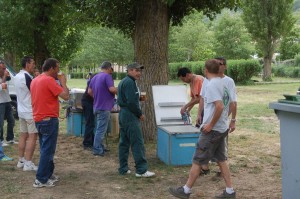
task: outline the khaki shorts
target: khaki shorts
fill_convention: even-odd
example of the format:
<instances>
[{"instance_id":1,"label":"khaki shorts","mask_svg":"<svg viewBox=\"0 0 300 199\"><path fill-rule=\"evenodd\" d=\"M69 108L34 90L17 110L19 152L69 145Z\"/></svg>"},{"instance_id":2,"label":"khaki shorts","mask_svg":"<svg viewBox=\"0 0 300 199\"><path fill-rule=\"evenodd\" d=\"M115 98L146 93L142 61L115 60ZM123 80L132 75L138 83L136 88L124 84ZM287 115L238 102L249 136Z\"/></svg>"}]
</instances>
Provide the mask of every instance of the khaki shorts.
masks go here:
<instances>
[{"instance_id":1,"label":"khaki shorts","mask_svg":"<svg viewBox=\"0 0 300 199\"><path fill-rule=\"evenodd\" d=\"M215 131L212 130L211 132L207 134L203 133L200 135L197 143L196 150L193 157L193 163L199 164L202 165L207 165L211 159L213 159L217 162L221 162L227 160L227 156L226 143L225 138L226 138L228 134L228 129L226 132L222 133Z\"/></svg>"},{"instance_id":2,"label":"khaki shorts","mask_svg":"<svg viewBox=\"0 0 300 199\"><path fill-rule=\"evenodd\" d=\"M33 119L27 119L19 118L20 130L21 133L36 133L38 132L36 128L35 123Z\"/></svg>"}]
</instances>

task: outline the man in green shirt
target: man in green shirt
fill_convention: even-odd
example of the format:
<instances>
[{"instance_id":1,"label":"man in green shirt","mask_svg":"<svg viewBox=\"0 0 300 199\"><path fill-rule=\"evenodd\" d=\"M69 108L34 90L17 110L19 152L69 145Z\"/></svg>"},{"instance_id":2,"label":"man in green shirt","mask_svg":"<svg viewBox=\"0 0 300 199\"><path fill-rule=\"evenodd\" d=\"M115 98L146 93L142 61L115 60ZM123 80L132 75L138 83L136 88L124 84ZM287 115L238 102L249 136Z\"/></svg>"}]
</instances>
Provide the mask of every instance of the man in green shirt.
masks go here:
<instances>
[{"instance_id":1,"label":"man in green shirt","mask_svg":"<svg viewBox=\"0 0 300 199\"><path fill-rule=\"evenodd\" d=\"M132 150L133 156L135 161L136 173L136 177L151 177L155 175L155 173L148 171L148 165L145 156L144 140L143 139L140 121L144 121L144 116L141 109L140 104L140 92L137 86L136 82L141 76L142 69L145 67L135 62L127 66L127 76L119 83L118 88L118 97L117 101L121 109L119 115L120 136L119 151L119 173L122 175L131 173L128 166L128 158L130 146Z\"/></svg>"}]
</instances>

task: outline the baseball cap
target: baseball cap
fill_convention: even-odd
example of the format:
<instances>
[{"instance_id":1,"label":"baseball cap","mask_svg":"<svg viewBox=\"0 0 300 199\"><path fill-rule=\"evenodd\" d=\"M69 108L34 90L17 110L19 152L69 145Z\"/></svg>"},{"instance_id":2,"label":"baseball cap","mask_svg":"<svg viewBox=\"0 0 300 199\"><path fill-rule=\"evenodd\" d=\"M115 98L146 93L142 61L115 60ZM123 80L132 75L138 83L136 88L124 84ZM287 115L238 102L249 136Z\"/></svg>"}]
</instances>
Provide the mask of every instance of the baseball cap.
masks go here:
<instances>
[{"instance_id":1,"label":"baseball cap","mask_svg":"<svg viewBox=\"0 0 300 199\"><path fill-rule=\"evenodd\" d=\"M127 69L144 69L144 66L139 64L136 62L132 63L127 65Z\"/></svg>"}]
</instances>

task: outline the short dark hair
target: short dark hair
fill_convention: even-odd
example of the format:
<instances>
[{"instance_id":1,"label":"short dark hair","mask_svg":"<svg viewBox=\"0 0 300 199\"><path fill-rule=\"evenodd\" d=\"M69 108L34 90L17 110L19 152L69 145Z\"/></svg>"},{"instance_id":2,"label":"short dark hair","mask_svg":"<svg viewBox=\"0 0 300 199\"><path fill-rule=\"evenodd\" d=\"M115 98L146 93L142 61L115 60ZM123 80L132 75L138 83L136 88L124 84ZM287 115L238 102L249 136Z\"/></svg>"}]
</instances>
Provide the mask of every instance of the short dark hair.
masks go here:
<instances>
[{"instance_id":1,"label":"short dark hair","mask_svg":"<svg viewBox=\"0 0 300 199\"><path fill-rule=\"evenodd\" d=\"M22 58L21 63L22 68L25 68L26 67L26 63L30 63L31 60L33 60L33 57L30 56L26 56Z\"/></svg>"},{"instance_id":2,"label":"short dark hair","mask_svg":"<svg viewBox=\"0 0 300 199\"><path fill-rule=\"evenodd\" d=\"M112 68L112 66L111 62L105 61L99 66L101 69L108 69Z\"/></svg>"},{"instance_id":3,"label":"short dark hair","mask_svg":"<svg viewBox=\"0 0 300 199\"><path fill-rule=\"evenodd\" d=\"M224 57L220 56L221 57L215 57L215 59L222 61L225 66L226 64L226 59Z\"/></svg>"},{"instance_id":4,"label":"short dark hair","mask_svg":"<svg viewBox=\"0 0 300 199\"><path fill-rule=\"evenodd\" d=\"M59 61L57 59L53 58L49 58L45 60L43 65L42 68L43 72L49 71L52 67L53 69L55 68L57 63L59 63Z\"/></svg>"},{"instance_id":5,"label":"short dark hair","mask_svg":"<svg viewBox=\"0 0 300 199\"><path fill-rule=\"evenodd\" d=\"M184 68L179 68L177 75L177 77L186 77L186 74L191 73L190 69L186 67L182 67Z\"/></svg>"},{"instance_id":6,"label":"short dark hair","mask_svg":"<svg viewBox=\"0 0 300 199\"><path fill-rule=\"evenodd\" d=\"M217 59L210 59L205 62L205 67L209 73L216 74L220 73L219 72L220 63L219 63Z\"/></svg>"}]
</instances>

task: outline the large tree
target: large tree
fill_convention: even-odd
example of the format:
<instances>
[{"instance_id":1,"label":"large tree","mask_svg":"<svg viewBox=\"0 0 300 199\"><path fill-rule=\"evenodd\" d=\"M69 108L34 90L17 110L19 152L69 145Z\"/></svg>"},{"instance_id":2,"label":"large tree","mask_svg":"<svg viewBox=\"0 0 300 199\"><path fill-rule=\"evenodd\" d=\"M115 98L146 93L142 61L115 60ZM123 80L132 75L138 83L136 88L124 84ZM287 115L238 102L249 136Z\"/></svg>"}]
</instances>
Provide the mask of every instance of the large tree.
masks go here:
<instances>
[{"instance_id":1,"label":"large tree","mask_svg":"<svg viewBox=\"0 0 300 199\"><path fill-rule=\"evenodd\" d=\"M208 24L204 22L204 18L202 13L196 11L191 14L184 17L182 21L182 25L170 27L169 42L169 62L176 61L183 61L204 60L209 57L213 57L214 53L212 49L213 43L213 31L209 31Z\"/></svg>"},{"instance_id":2,"label":"large tree","mask_svg":"<svg viewBox=\"0 0 300 199\"><path fill-rule=\"evenodd\" d=\"M90 66L95 64L99 64L103 62L103 60L108 60L114 63L119 63L117 64L122 65L130 62L133 56L133 44L131 38L125 37L123 33L113 28L102 27L98 25L98 26L88 28L84 35L84 38L79 50L74 57L71 62L74 64L84 66Z\"/></svg>"},{"instance_id":3,"label":"large tree","mask_svg":"<svg viewBox=\"0 0 300 199\"><path fill-rule=\"evenodd\" d=\"M288 33L292 28L295 21L292 15L293 0L242 0L243 15L243 19L248 30L256 42L258 50L260 50L263 55L264 64L263 71L263 81L271 81L271 64L273 55L277 46L278 46L280 39Z\"/></svg>"},{"instance_id":4,"label":"large tree","mask_svg":"<svg viewBox=\"0 0 300 199\"><path fill-rule=\"evenodd\" d=\"M168 84L168 40L169 26L171 22L174 24L179 23L184 16L189 14L194 9L200 11L211 17L222 10L224 7L233 8L238 4L239 0L178 0L90 0L77 0L79 6L81 6L81 10L87 14L91 21L98 20L101 24L119 29L133 38L134 44L134 56L132 61L137 61L145 66L144 74L139 83L141 90L147 92L148 98L143 107L147 122L143 122L143 130L145 140L156 139L156 129L154 113L154 108L152 96L152 85Z\"/></svg>"},{"instance_id":5,"label":"large tree","mask_svg":"<svg viewBox=\"0 0 300 199\"><path fill-rule=\"evenodd\" d=\"M281 60L292 59L298 54L300 54L300 29L299 25L296 25L291 31L290 33L283 38L280 44L280 58Z\"/></svg>"},{"instance_id":6,"label":"large tree","mask_svg":"<svg viewBox=\"0 0 300 199\"><path fill-rule=\"evenodd\" d=\"M247 30L244 24L242 19L240 17L240 13L234 13L226 11L216 20L215 27L215 50L217 55L226 57L228 59L249 59L250 55L254 54L254 45L252 42L250 35Z\"/></svg>"},{"instance_id":7,"label":"large tree","mask_svg":"<svg viewBox=\"0 0 300 199\"><path fill-rule=\"evenodd\" d=\"M80 32L82 28L80 23L76 20L78 19L76 10L71 1L67 0L18 0L14 1L10 0L0 0L0 23L1 31L0 38L1 46L0 50L2 54L8 55L11 59L9 62L14 65L16 65L15 60L26 54L29 54L34 56L38 66L41 66L45 59L51 57L55 57L62 61L67 61L77 48L81 38Z\"/></svg>"}]
</instances>

